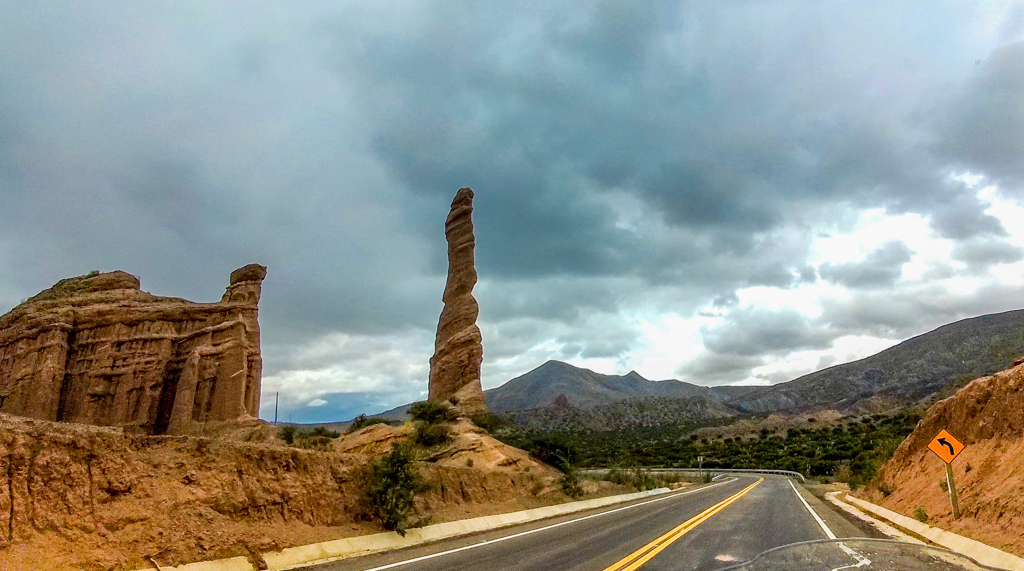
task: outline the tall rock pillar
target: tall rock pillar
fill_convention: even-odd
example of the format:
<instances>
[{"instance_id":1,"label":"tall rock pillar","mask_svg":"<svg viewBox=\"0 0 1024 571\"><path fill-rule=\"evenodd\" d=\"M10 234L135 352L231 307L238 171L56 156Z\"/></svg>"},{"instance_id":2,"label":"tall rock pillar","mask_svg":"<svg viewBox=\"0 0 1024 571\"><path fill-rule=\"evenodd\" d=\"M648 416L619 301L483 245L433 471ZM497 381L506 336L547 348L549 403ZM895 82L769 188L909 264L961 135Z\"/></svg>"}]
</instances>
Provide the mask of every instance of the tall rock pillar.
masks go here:
<instances>
[{"instance_id":1,"label":"tall rock pillar","mask_svg":"<svg viewBox=\"0 0 1024 571\"><path fill-rule=\"evenodd\" d=\"M475 241L472 218L474 192L469 188L461 188L455 196L445 224L449 266L446 285L443 296L444 307L440 316L435 343L435 352L430 361L428 400L451 402L463 415L486 409L480 378L483 353L481 333L476 323L480 307L471 293L478 279L475 267Z\"/></svg>"}]
</instances>

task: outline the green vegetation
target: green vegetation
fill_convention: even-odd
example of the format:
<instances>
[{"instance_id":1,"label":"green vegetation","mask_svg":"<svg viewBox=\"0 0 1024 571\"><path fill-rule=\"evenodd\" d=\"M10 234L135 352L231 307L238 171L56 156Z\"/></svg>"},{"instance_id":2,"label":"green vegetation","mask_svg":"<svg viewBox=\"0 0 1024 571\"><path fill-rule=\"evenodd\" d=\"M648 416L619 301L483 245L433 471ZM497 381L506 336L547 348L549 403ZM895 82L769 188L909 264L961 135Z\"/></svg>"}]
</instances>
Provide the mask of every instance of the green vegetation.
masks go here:
<instances>
[{"instance_id":1,"label":"green vegetation","mask_svg":"<svg viewBox=\"0 0 1024 571\"><path fill-rule=\"evenodd\" d=\"M671 484L690 479L679 474L670 474L654 472L637 467L630 469L613 468L601 476L601 479L617 484L632 487L638 491L642 491L669 486ZM707 481L710 482L711 475L706 473Z\"/></svg>"},{"instance_id":2,"label":"green vegetation","mask_svg":"<svg viewBox=\"0 0 1024 571\"><path fill-rule=\"evenodd\" d=\"M424 490L425 485L413 466L412 450L406 445L395 445L389 454L371 461L363 479L364 500L366 505L366 514L373 520L378 521L384 530L395 531L404 536L408 525L408 513L412 506L415 494Z\"/></svg>"},{"instance_id":3,"label":"green vegetation","mask_svg":"<svg viewBox=\"0 0 1024 571\"><path fill-rule=\"evenodd\" d=\"M365 427L377 424L384 424L393 425L394 423L382 418L369 417L364 414L359 414L352 422L346 431L346 434L350 434Z\"/></svg>"},{"instance_id":4,"label":"green vegetation","mask_svg":"<svg viewBox=\"0 0 1024 571\"><path fill-rule=\"evenodd\" d=\"M328 430L323 427L316 427L308 432L299 430L297 426L291 425L286 425L278 429L277 437L289 445L301 448L315 450L329 450L331 441L332 440L339 437L340 433Z\"/></svg>"},{"instance_id":5,"label":"green vegetation","mask_svg":"<svg viewBox=\"0 0 1024 571\"><path fill-rule=\"evenodd\" d=\"M507 424L505 418L489 411L479 411L474 413L470 416L470 420L477 426L492 433L501 428Z\"/></svg>"},{"instance_id":6,"label":"green vegetation","mask_svg":"<svg viewBox=\"0 0 1024 571\"><path fill-rule=\"evenodd\" d=\"M457 413L447 404L430 401L423 401L412 404L409 413L414 422L415 431L412 437L413 442L424 447L430 447L442 444L451 440L451 431L449 423L457 417Z\"/></svg>"},{"instance_id":7,"label":"green vegetation","mask_svg":"<svg viewBox=\"0 0 1024 571\"><path fill-rule=\"evenodd\" d=\"M735 437L697 438L693 426L657 426L615 431L547 431L507 425L494 433L496 437L509 444L526 450L539 459L561 469L564 464L591 467L698 467L697 456L704 456L703 468L713 471L717 468L749 468L791 470L824 480L835 479L847 482L853 488L862 486L874 477L882 464L890 458L899 444L913 429L919 419L915 413L900 412L890 415L872 415L830 426L819 422L812 428L793 428L779 434L765 429L758 433Z\"/></svg>"},{"instance_id":8,"label":"green vegetation","mask_svg":"<svg viewBox=\"0 0 1024 571\"><path fill-rule=\"evenodd\" d=\"M449 442L451 438L450 426L446 423L430 424L422 421L418 421L415 426L415 430L411 438L415 444L428 448Z\"/></svg>"},{"instance_id":9,"label":"green vegetation","mask_svg":"<svg viewBox=\"0 0 1024 571\"><path fill-rule=\"evenodd\" d=\"M422 401L413 404L410 408L409 413L413 421L421 421L430 424L437 424L443 422L449 422L455 420L457 413L449 405L433 401Z\"/></svg>"},{"instance_id":10,"label":"green vegetation","mask_svg":"<svg viewBox=\"0 0 1024 571\"><path fill-rule=\"evenodd\" d=\"M923 507L917 507L914 514L914 518L923 523L928 521L929 517L927 513Z\"/></svg>"},{"instance_id":11,"label":"green vegetation","mask_svg":"<svg viewBox=\"0 0 1024 571\"><path fill-rule=\"evenodd\" d=\"M291 445L294 443L295 435L298 430L296 426L288 425L279 428L277 435L279 439L283 440L286 444Z\"/></svg>"},{"instance_id":12,"label":"green vegetation","mask_svg":"<svg viewBox=\"0 0 1024 571\"><path fill-rule=\"evenodd\" d=\"M563 493L572 498L578 498L582 496L584 492L580 484L580 480L574 469L570 467L571 468L566 469L563 475L559 480L559 486Z\"/></svg>"}]
</instances>

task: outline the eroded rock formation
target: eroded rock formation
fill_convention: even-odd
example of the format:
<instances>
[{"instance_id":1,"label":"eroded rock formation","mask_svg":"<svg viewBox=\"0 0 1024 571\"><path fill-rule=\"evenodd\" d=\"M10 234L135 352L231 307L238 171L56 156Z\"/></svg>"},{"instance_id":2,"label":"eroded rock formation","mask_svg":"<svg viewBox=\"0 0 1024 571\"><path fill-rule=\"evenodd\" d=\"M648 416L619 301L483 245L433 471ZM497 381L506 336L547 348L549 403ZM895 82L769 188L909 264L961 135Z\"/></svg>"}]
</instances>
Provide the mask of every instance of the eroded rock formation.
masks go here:
<instances>
[{"instance_id":1,"label":"eroded rock formation","mask_svg":"<svg viewBox=\"0 0 1024 571\"><path fill-rule=\"evenodd\" d=\"M262 364L258 320L258 304L266 268L253 263L232 272L227 290L220 303L194 303L179 298L159 297L140 290L139 278L121 271L64 279L0 317L0 412L48 420L100 425L132 425L150 433L183 433L192 422L223 421L257 417L259 407Z\"/></svg>"},{"instance_id":2,"label":"eroded rock formation","mask_svg":"<svg viewBox=\"0 0 1024 571\"><path fill-rule=\"evenodd\" d=\"M461 188L455 196L445 224L449 266L446 286L443 295L444 307L440 317L436 335L434 356L430 359L429 400L451 402L464 415L486 408L480 379L483 356L482 339L476 320L479 314L479 305L471 293L478 279L475 267L475 241L472 218L474 192L468 188Z\"/></svg>"}]
</instances>

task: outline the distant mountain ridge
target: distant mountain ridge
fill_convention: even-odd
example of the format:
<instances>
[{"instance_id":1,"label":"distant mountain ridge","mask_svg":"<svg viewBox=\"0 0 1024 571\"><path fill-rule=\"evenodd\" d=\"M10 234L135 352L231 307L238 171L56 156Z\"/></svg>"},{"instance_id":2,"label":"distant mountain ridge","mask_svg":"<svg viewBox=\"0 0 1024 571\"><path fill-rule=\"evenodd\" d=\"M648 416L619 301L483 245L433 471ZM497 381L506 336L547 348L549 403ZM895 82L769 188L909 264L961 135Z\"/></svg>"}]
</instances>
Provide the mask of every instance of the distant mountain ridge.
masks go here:
<instances>
[{"instance_id":1,"label":"distant mountain ridge","mask_svg":"<svg viewBox=\"0 0 1024 571\"><path fill-rule=\"evenodd\" d=\"M632 371L625 375L606 375L558 361L550 360L535 369L511 380L499 387L485 391L488 406L495 412L504 412L540 408L551 405L563 395L570 406L585 409L618 401L649 397L672 397L679 398L702 397L718 401L728 400L734 396L753 390L758 387L707 387L676 380L651 381Z\"/></svg>"},{"instance_id":2,"label":"distant mountain ridge","mask_svg":"<svg viewBox=\"0 0 1024 571\"><path fill-rule=\"evenodd\" d=\"M859 360L823 369L784 383L768 386L730 386L708 387L676 380L650 381L633 371L625 375L605 375L558 361L551 361L484 393L491 411L510 415L528 424L618 428L638 423L645 425L705 421L740 415L833 408L841 411L883 409L920 403L944 391L1007 368L1024 353L1024 309L963 319L907 340L881 352ZM403 418L409 404L377 415L386 418Z\"/></svg>"},{"instance_id":3,"label":"distant mountain ridge","mask_svg":"<svg viewBox=\"0 0 1024 571\"><path fill-rule=\"evenodd\" d=\"M496 412L520 411L550 407L561 394L572 407L586 410L627 400L659 397L708 399L724 405L713 407L715 417L729 409L735 414L751 414L825 407L848 409L916 403L944 390L1009 367L1017 357L1024 355L1024 309L960 320L912 338L869 357L807 374L791 381L770 386L735 386L707 387L676 380L650 381L633 371L623 376L605 375L557 361L549 361L535 369L485 393L489 406Z\"/></svg>"},{"instance_id":4,"label":"distant mountain ridge","mask_svg":"<svg viewBox=\"0 0 1024 571\"><path fill-rule=\"evenodd\" d=\"M959 387L974 379L1009 368L1017 357L1024 355L1024 309L960 320L912 338L866 358L817 371L787 382L745 393L729 401L729 405L743 412L756 413L827 405L843 409L859 406L870 407L871 401L880 399L891 402L916 403L951 387Z\"/></svg>"}]
</instances>

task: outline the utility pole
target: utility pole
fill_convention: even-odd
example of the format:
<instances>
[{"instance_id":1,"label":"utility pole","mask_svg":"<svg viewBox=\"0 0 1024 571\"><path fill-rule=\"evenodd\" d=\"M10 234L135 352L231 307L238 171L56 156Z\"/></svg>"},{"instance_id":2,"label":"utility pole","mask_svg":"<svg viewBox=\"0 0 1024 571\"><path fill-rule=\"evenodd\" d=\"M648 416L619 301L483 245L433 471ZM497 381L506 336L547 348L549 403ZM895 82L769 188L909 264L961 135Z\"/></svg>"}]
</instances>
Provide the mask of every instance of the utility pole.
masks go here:
<instances>
[{"instance_id":1,"label":"utility pole","mask_svg":"<svg viewBox=\"0 0 1024 571\"><path fill-rule=\"evenodd\" d=\"M278 390L275 394L275 408L274 425L276 426L278 423L279 398L279 392Z\"/></svg>"}]
</instances>

